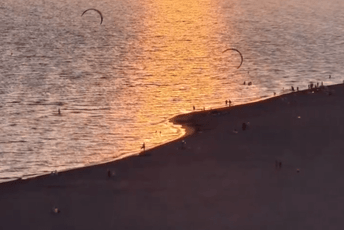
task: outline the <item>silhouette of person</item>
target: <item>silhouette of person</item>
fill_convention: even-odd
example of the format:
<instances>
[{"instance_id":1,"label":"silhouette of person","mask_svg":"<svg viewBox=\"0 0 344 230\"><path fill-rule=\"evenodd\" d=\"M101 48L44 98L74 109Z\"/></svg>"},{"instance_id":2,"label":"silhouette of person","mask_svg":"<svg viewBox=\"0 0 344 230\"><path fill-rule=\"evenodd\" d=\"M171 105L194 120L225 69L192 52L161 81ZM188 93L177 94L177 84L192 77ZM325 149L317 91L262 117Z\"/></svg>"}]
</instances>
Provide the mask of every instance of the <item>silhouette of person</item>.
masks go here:
<instances>
[{"instance_id":1,"label":"silhouette of person","mask_svg":"<svg viewBox=\"0 0 344 230\"><path fill-rule=\"evenodd\" d=\"M245 124L247 123L243 123L242 126L242 130L246 130L247 125Z\"/></svg>"}]
</instances>

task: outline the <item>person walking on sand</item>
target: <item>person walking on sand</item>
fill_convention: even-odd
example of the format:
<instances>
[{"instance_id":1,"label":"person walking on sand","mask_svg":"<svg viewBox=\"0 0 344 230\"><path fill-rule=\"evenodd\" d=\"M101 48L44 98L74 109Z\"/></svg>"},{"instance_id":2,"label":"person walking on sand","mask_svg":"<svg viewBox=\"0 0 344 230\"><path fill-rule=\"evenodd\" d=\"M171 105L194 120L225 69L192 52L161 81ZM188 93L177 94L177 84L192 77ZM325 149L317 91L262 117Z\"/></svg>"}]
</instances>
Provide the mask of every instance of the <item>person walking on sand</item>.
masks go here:
<instances>
[{"instance_id":1,"label":"person walking on sand","mask_svg":"<svg viewBox=\"0 0 344 230\"><path fill-rule=\"evenodd\" d=\"M246 130L247 125L245 124L247 123L243 123L242 125L242 129L243 131Z\"/></svg>"},{"instance_id":2,"label":"person walking on sand","mask_svg":"<svg viewBox=\"0 0 344 230\"><path fill-rule=\"evenodd\" d=\"M145 150L145 143L143 143L141 149L143 149L144 152Z\"/></svg>"}]
</instances>

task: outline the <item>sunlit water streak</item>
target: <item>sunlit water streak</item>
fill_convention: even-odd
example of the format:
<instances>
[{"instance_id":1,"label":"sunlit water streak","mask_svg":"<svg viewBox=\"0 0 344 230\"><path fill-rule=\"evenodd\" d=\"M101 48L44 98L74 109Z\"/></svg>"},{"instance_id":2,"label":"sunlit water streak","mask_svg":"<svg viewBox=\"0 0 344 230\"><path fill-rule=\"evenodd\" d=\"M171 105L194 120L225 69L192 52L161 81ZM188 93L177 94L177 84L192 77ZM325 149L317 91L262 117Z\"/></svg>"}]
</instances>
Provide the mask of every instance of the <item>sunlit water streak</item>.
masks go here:
<instances>
[{"instance_id":1,"label":"sunlit water streak","mask_svg":"<svg viewBox=\"0 0 344 230\"><path fill-rule=\"evenodd\" d=\"M0 153L0 181L23 176L30 176L53 171L83 166L111 160L119 156L138 152L143 141L149 148L174 139L184 134L182 129L169 123L167 119L177 114L191 112L194 105L196 109L222 107L228 98L236 105L272 96L273 92L284 93L292 86L306 88L310 81L331 84L342 82L344 54L342 50L344 29L343 2L334 0L324 1L235 0L231 1L209 0L184 1L180 0L131 0L123 1L101 0L97 1L79 0L74 1L32 0L2 0L0 4ZM221 52L230 47L239 49L243 53L245 60L239 71L236 67L240 62L240 56L234 52ZM101 26L99 14L91 11L81 17L81 13L88 8L96 8L103 12L104 21ZM243 86L243 81L253 81L253 86ZM57 109L61 109L62 115L58 115Z\"/></svg>"}]
</instances>

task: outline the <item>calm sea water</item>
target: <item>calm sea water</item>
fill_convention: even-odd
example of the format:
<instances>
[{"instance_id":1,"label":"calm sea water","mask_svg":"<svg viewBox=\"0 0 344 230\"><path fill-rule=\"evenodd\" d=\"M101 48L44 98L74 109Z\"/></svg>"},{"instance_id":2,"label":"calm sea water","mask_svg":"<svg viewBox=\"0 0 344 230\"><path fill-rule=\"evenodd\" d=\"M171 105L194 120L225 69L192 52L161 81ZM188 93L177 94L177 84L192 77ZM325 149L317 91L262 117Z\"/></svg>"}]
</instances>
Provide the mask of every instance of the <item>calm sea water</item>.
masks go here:
<instances>
[{"instance_id":1,"label":"calm sea water","mask_svg":"<svg viewBox=\"0 0 344 230\"><path fill-rule=\"evenodd\" d=\"M225 100L229 99L236 105L272 96L273 92L286 93L291 86L305 88L311 82L323 81L326 85L343 82L344 2L335 0L185 0L25 0L1 0L0 7L0 181L104 162L124 155L138 152L143 142L150 148L174 139L184 134L182 129L169 123L168 119L175 115L192 111L193 105L198 109L225 106ZM222 52L228 48L236 48L241 51L245 59L241 69L236 68L240 63L240 56L235 52ZM89 8L95 8L103 12L104 20L101 26L99 14L91 10L81 17L82 12ZM243 86L244 81L252 81L253 86ZM58 115L58 108L63 115Z\"/></svg>"}]
</instances>

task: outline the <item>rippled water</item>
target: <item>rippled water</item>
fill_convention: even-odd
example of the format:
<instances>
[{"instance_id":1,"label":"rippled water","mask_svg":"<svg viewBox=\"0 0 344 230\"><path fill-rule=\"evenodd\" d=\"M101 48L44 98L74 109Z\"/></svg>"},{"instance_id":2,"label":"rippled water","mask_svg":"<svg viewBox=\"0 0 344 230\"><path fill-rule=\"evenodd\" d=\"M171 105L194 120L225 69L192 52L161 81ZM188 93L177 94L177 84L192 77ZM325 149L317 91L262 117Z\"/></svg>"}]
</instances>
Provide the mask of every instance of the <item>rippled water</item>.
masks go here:
<instances>
[{"instance_id":1,"label":"rippled water","mask_svg":"<svg viewBox=\"0 0 344 230\"><path fill-rule=\"evenodd\" d=\"M341 49L344 42L344 2L335 0L306 0L302 1L262 0L100 0L96 1L84 0L1 0L0 8L0 181L21 176L29 176L107 161L122 155L138 152L143 141L149 148L181 136L184 131L168 122L168 118L180 113L190 112L194 106L198 109L225 106L225 100L230 99L236 105L272 96L273 92L284 93L292 86L306 88L310 81L331 84L342 82L344 53ZM240 63L240 56L234 52L221 53L228 48L236 48L241 51L245 59L241 69L236 68ZM88 8L98 8L103 14L104 20L101 26L99 14L91 10L81 17L81 13ZM253 81L253 86L243 86L244 81ZM59 107L63 115L58 116Z\"/></svg>"}]
</instances>

